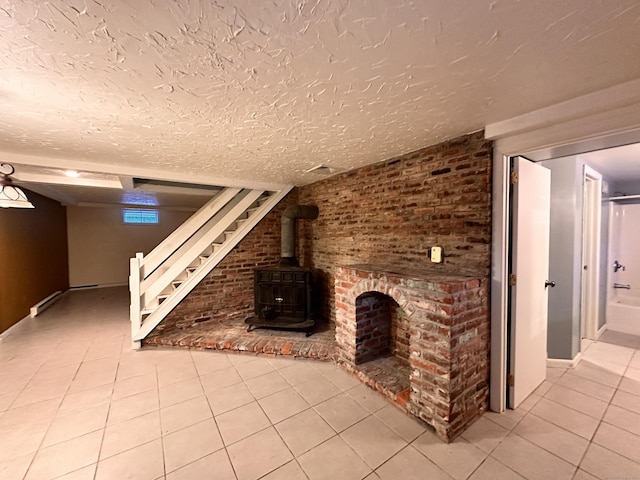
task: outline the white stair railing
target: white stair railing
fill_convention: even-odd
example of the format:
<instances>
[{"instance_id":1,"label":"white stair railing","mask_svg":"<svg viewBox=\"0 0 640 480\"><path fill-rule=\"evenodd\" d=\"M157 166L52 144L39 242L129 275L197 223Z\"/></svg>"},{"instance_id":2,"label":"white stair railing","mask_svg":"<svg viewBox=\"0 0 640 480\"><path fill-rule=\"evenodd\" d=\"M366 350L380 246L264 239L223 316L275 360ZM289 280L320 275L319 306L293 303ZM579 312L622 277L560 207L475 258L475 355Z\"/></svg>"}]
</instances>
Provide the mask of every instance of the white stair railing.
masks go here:
<instances>
[{"instance_id":1,"label":"white stair railing","mask_svg":"<svg viewBox=\"0 0 640 480\"><path fill-rule=\"evenodd\" d=\"M132 335L132 347L136 349L141 347L140 341L133 340L134 336L140 329L142 325L141 303L140 290L141 264L143 257L143 253L137 253L135 257L130 259L130 275L129 279L131 303L130 304L130 316Z\"/></svg>"},{"instance_id":2,"label":"white stair railing","mask_svg":"<svg viewBox=\"0 0 640 480\"><path fill-rule=\"evenodd\" d=\"M178 248L187 239L193 235L231 200L242 190L239 188L226 188L208 202L150 252L144 259L142 267L142 274L145 279Z\"/></svg>"},{"instance_id":3,"label":"white stair railing","mask_svg":"<svg viewBox=\"0 0 640 480\"><path fill-rule=\"evenodd\" d=\"M217 214L198 231L201 235L193 236L171 254L163 264L163 270L157 269L160 273L157 277L152 275L142 281L141 287L142 297L142 304L145 308L153 306L152 301L183 273L188 266L209 247L213 245L213 242L233 225L242 213L246 211L265 192L258 190L247 190L239 193Z\"/></svg>"},{"instance_id":4,"label":"white stair railing","mask_svg":"<svg viewBox=\"0 0 640 480\"><path fill-rule=\"evenodd\" d=\"M227 188L219 193L146 256L139 252L130 261L130 285L131 301L130 312L133 348L139 348L142 341L184 298L251 230L292 188L288 188L266 195L265 191L234 188Z\"/></svg>"}]
</instances>

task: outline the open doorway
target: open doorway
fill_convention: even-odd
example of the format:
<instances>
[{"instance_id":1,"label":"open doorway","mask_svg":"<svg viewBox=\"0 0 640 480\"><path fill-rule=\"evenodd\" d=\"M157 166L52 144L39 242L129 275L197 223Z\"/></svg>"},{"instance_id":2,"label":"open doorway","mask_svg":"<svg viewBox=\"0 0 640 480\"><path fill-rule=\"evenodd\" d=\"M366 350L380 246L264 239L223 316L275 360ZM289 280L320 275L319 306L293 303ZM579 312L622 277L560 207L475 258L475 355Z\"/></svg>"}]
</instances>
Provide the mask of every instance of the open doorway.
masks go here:
<instances>
[{"instance_id":1,"label":"open doorway","mask_svg":"<svg viewBox=\"0 0 640 480\"><path fill-rule=\"evenodd\" d=\"M611 296L613 285L607 279L613 258L609 259L609 211L610 199L624 182L626 192L640 193L640 144L636 143L623 146L602 149L543 160L538 162L551 170L551 212L549 277L556 282L556 287L549 290L548 329L547 353L549 366L573 367L580 361L581 355L590 342L597 340L606 328L607 299Z\"/></svg>"},{"instance_id":2,"label":"open doorway","mask_svg":"<svg viewBox=\"0 0 640 480\"><path fill-rule=\"evenodd\" d=\"M640 211L640 199L636 197L640 192L640 143L628 145L591 152L582 156L586 164L584 190L585 199L584 212L585 222L583 240L584 249L583 256L586 265L593 266L593 271L584 272L582 337L587 340L596 340L607 330L620 330L618 322L626 311L624 305L619 309L614 308L625 303L628 298L631 305L636 305L632 297L639 296L640 281L629 281L629 275L640 275L640 255L638 262L634 261L637 237L634 229L637 222L631 218L633 211ZM620 249L625 252L622 258L629 264L630 270L625 266L614 268L614 262L621 264ZM596 189L602 193L598 202ZM634 332L640 335L640 324ZM631 288L618 288L627 285ZM601 232L596 232L599 225Z\"/></svg>"},{"instance_id":3,"label":"open doorway","mask_svg":"<svg viewBox=\"0 0 640 480\"><path fill-rule=\"evenodd\" d=\"M508 259L510 255L506 232L509 228L509 220L506 212L508 185L508 158L516 154L522 154L535 161L547 161L564 157L573 157L576 168L586 155L591 155L606 149L640 142L640 130L630 130L624 133L596 136L588 140L570 141L559 146L535 148L535 145L544 145L544 140L534 135L498 138L494 145L494 227L494 255L492 295L492 375L490 403L493 411L503 411L506 405L506 356L504 348L506 344L505 315L506 294L509 284ZM558 322L560 334L549 330L549 336L566 350L556 358L567 361L567 366L578 360L581 349L582 329L580 320L583 263L582 252L582 216L584 172L585 161L581 167L573 170L578 174L577 181L580 208L571 210L571 219L577 219L577 228L569 237L578 244L573 253L577 253L577 272L570 277L578 281L567 298L572 302L577 302L577 306L572 306L571 315ZM607 255L602 254L604 247L602 239L607 230L601 230L599 271L605 273L608 267L602 263L607 261ZM607 291L606 275L601 273L597 276L598 292ZM604 302L599 294L598 319L596 332L601 329L600 320ZM597 163L597 159L590 159L589 166L601 174L601 170L596 164L591 164L591 160ZM608 193L607 189L612 186L602 183L600 190ZM606 221L606 215L601 215L601 221ZM640 168L636 167L636 171L640 172ZM553 357L550 351L548 356Z\"/></svg>"},{"instance_id":4,"label":"open doorway","mask_svg":"<svg viewBox=\"0 0 640 480\"><path fill-rule=\"evenodd\" d=\"M590 344L600 338L612 321L614 329L619 329L620 311L616 307L624 302L618 299L629 298L617 292L634 292L618 287L631 285L635 282L620 280L627 272L621 267L614 283L613 276L613 256L620 257L619 249L612 257L609 246L609 237L614 238L616 246L628 244L634 235L627 235L624 240L621 227L610 236L610 211L618 223L629 227L623 211L610 200L625 195L640 194L640 144L636 143L540 161L542 165L550 169L552 178L549 278L556 280L557 287L549 290L547 353L547 366L560 368L575 367Z\"/></svg>"}]
</instances>

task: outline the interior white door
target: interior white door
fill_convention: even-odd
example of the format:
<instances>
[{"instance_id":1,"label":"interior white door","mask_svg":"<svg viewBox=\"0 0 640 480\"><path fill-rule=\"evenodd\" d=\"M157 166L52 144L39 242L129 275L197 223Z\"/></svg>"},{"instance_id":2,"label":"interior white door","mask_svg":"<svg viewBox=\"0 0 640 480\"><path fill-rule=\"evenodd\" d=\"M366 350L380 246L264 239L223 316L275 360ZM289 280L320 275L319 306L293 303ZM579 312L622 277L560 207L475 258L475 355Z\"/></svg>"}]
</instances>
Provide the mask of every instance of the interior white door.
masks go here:
<instances>
[{"instance_id":1,"label":"interior white door","mask_svg":"<svg viewBox=\"0 0 640 480\"><path fill-rule=\"evenodd\" d=\"M508 361L509 384L508 393L508 408L515 408L544 381L546 374L547 346L547 310L548 304L547 285L549 266L550 198L551 171L522 157L513 157L512 162L512 169L517 179L512 185L511 208L511 273L516 278L510 278L510 305Z\"/></svg>"},{"instance_id":2,"label":"interior white door","mask_svg":"<svg viewBox=\"0 0 640 480\"><path fill-rule=\"evenodd\" d=\"M581 301L581 332L583 340L597 340L599 304L600 248L601 192L602 176L590 167L585 166L584 179L582 249L582 259L583 263Z\"/></svg>"}]
</instances>

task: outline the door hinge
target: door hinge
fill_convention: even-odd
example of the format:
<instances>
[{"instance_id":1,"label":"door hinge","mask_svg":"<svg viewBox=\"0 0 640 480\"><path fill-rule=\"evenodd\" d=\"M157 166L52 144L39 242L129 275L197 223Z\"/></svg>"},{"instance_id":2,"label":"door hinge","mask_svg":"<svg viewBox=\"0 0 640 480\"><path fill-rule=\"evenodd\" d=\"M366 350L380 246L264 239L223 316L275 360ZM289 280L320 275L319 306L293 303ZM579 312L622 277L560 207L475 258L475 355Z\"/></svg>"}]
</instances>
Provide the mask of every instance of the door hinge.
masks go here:
<instances>
[{"instance_id":1,"label":"door hinge","mask_svg":"<svg viewBox=\"0 0 640 480\"><path fill-rule=\"evenodd\" d=\"M514 375L512 374L508 374L507 377L507 385L511 387L515 386L514 385Z\"/></svg>"},{"instance_id":2,"label":"door hinge","mask_svg":"<svg viewBox=\"0 0 640 480\"><path fill-rule=\"evenodd\" d=\"M511 286L515 286L516 284L517 278L515 274L510 274L509 277L509 285Z\"/></svg>"},{"instance_id":3,"label":"door hinge","mask_svg":"<svg viewBox=\"0 0 640 480\"><path fill-rule=\"evenodd\" d=\"M516 171L512 171L510 175L510 178L511 184L517 184L518 182L518 172Z\"/></svg>"}]
</instances>

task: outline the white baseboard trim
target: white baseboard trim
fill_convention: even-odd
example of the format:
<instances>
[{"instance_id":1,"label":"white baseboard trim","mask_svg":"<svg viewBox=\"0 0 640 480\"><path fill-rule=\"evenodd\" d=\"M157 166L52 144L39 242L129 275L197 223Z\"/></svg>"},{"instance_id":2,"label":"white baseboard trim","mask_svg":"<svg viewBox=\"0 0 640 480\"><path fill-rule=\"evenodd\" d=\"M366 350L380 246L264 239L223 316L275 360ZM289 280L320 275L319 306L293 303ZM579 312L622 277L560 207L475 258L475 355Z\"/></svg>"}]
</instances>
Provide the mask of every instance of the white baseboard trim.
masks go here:
<instances>
[{"instance_id":1,"label":"white baseboard trim","mask_svg":"<svg viewBox=\"0 0 640 480\"><path fill-rule=\"evenodd\" d=\"M605 324L598 330L597 331L595 336L596 338L597 341L601 336L607 329L607 324Z\"/></svg>"},{"instance_id":2,"label":"white baseboard trim","mask_svg":"<svg viewBox=\"0 0 640 480\"><path fill-rule=\"evenodd\" d=\"M128 288L129 282L117 282L115 283L99 284L95 284L75 286L70 287L70 290L77 290L96 289L127 286Z\"/></svg>"},{"instance_id":3,"label":"white baseboard trim","mask_svg":"<svg viewBox=\"0 0 640 480\"><path fill-rule=\"evenodd\" d=\"M573 368L578 365L581 359L581 353L578 353L572 360L566 359L555 359L547 358L547 367L552 368Z\"/></svg>"},{"instance_id":4,"label":"white baseboard trim","mask_svg":"<svg viewBox=\"0 0 640 480\"><path fill-rule=\"evenodd\" d=\"M30 308L30 314L31 318L34 318L43 311L56 302L63 293L62 291L56 291Z\"/></svg>"},{"instance_id":5,"label":"white baseboard trim","mask_svg":"<svg viewBox=\"0 0 640 480\"><path fill-rule=\"evenodd\" d=\"M129 285L128 281L126 282L121 282L113 283L101 284L97 285L97 288L106 288L127 286Z\"/></svg>"},{"instance_id":6,"label":"white baseboard trim","mask_svg":"<svg viewBox=\"0 0 640 480\"><path fill-rule=\"evenodd\" d=\"M63 292L61 291L57 291L44 299L32 307L29 314L15 323L3 332L0 335L0 341L7 337L19 329L24 325L26 320L33 318L50 306L71 290L68 289Z\"/></svg>"}]
</instances>

